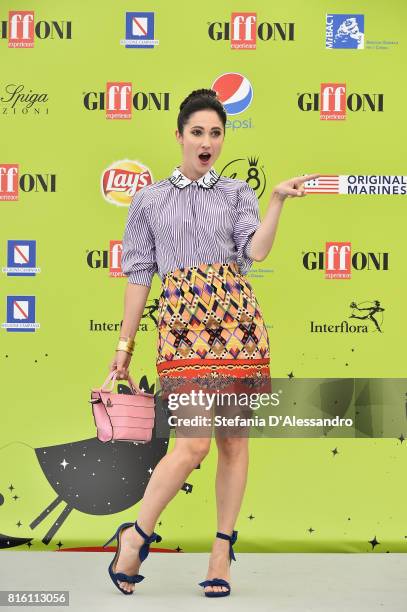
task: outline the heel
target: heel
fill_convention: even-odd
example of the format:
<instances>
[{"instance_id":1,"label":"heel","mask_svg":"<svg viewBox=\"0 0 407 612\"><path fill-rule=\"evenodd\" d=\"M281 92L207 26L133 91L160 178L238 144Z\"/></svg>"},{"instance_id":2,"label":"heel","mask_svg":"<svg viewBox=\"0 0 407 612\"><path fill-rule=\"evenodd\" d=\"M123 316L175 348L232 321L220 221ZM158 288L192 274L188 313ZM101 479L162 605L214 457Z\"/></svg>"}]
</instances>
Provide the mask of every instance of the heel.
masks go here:
<instances>
[{"instance_id":1,"label":"heel","mask_svg":"<svg viewBox=\"0 0 407 612\"><path fill-rule=\"evenodd\" d=\"M108 571L112 581L121 592L126 595L131 595L135 591L126 591L120 587L119 582L138 583L145 579L141 574L129 575L122 572L114 572L113 568L120 553L121 542L120 541L121 531L127 527L134 526L138 532L145 540L139 551L139 556L141 563L149 555L149 547L152 542L156 541L158 542L162 540L161 536L154 532L149 536L142 530L136 521L135 523L124 523L120 525L114 534L102 547L105 547L116 538L117 540L117 550L108 568Z\"/></svg>"},{"instance_id":2,"label":"heel","mask_svg":"<svg viewBox=\"0 0 407 612\"><path fill-rule=\"evenodd\" d=\"M113 535L106 543L102 545L103 547L104 548L117 537L118 529Z\"/></svg>"},{"instance_id":3,"label":"heel","mask_svg":"<svg viewBox=\"0 0 407 612\"><path fill-rule=\"evenodd\" d=\"M118 535L121 530L126 527L131 526L134 524L129 522L128 522L120 525L116 531L110 539L104 544L103 545L104 548L111 542L115 539L118 539Z\"/></svg>"}]
</instances>

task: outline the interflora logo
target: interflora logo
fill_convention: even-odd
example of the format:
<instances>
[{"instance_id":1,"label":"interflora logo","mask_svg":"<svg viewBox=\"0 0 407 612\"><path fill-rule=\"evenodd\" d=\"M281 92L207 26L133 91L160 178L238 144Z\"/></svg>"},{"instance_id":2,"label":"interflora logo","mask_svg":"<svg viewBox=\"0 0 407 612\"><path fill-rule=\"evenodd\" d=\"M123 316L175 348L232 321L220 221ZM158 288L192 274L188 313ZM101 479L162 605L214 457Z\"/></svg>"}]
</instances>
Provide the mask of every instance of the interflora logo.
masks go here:
<instances>
[{"instance_id":1,"label":"interflora logo","mask_svg":"<svg viewBox=\"0 0 407 612\"><path fill-rule=\"evenodd\" d=\"M154 183L150 169L139 161L125 159L114 162L107 168L103 171L101 179L101 189L105 200L118 206L129 206L135 193L145 186Z\"/></svg>"},{"instance_id":2,"label":"interflora logo","mask_svg":"<svg viewBox=\"0 0 407 612\"><path fill-rule=\"evenodd\" d=\"M107 82L105 92L90 91L83 94L83 103L86 110L105 110L105 115L107 119L131 119L133 107L136 111L156 110L161 111L168 111L170 106L170 92L151 92L137 91L133 93L131 82Z\"/></svg>"},{"instance_id":3,"label":"interflora logo","mask_svg":"<svg viewBox=\"0 0 407 612\"><path fill-rule=\"evenodd\" d=\"M352 252L352 247L351 242L326 242L324 251L308 251L302 254L302 261L303 267L307 270L324 270L326 279L350 279L352 275L352 270L362 271L385 271L389 270L389 252L358 251Z\"/></svg>"},{"instance_id":4,"label":"interflora logo","mask_svg":"<svg viewBox=\"0 0 407 612\"><path fill-rule=\"evenodd\" d=\"M34 11L9 11L8 21L0 21L0 39L8 39L8 48L33 48L35 39L72 39L72 22L63 20L57 21L50 21L40 20L36 22L34 16Z\"/></svg>"},{"instance_id":5,"label":"interflora logo","mask_svg":"<svg viewBox=\"0 0 407 612\"><path fill-rule=\"evenodd\" d=\"M0 201L19 201L19 190L26 192L56 192L56 174L35 174L25 173L20 176L19 164L0 164Z\"/></svg>"},{"instance_id":6,"label":"interflora logo","mask_svg":"<svg viewBox=\"0 0 407 612\"><path fill-rule=\"evenodd\" d=\"M232 12L230 22L226 22L216 21L208 23L208 34L210 39L214 41L222 40L229 41L232 49L243 50L255 50L257 39L263 42L274 41L294 41L294 22L274 22L262 21L258 23L257 12Z\"/></svg>"},{"instance_id":7,"label":"interflora logo","mask_svg":"<svg viewBox=\"0 0 407 612\"><path fill-rule=\"evenodd\" d=\"M347 95L346 88L346 83L340 83L326 82L320 84L320 92L302 92L297 94L297 104L300 111L319 111L321 120L345 120L347 110L354 112L366 111L379 112L384 112L384 93L364 93L352 92Z\"/></svg>"},{"instance_id":8,"label":"interflora logo","mask_svg":"<svg viewBox=\"0 0 407 612\"><path fill-rule=\"evenodd\" d=\"M310 333L361 333L378 332L382 333L385 307L384 309L379 300L369 301L365 300L360 302L352 301L349 306L351 312L347 318L352 319L352 323L345 319L340 322L322 322L310 321Z\"/></svg>"}]
</instances>

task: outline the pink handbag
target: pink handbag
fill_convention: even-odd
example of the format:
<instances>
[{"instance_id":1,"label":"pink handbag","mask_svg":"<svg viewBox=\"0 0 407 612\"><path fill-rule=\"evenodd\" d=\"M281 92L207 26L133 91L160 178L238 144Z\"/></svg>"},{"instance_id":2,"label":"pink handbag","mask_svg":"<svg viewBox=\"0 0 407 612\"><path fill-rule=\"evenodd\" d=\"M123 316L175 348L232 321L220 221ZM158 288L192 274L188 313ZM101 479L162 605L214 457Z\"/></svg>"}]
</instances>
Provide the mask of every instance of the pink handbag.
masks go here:
<instances>
[{"instance_id":1,"label":"pink handbag","mask_svg":"<svg viewBox=\"0 0 407 612\"><path fill-rule=\"evenodd\" d=\"M117 375L117 370L112 370L109 374L101 387L92 389L91 401L94 420L97 428L97 437L101 442L116 441L130 441L144 443L151 441L155 415L155 402L154 395L139 389L129 374L128 378L133 394L126 394L112 393ZM113 386L110 391L105 388L106 384L113 381Z\"/></svg>"}]
</instances>

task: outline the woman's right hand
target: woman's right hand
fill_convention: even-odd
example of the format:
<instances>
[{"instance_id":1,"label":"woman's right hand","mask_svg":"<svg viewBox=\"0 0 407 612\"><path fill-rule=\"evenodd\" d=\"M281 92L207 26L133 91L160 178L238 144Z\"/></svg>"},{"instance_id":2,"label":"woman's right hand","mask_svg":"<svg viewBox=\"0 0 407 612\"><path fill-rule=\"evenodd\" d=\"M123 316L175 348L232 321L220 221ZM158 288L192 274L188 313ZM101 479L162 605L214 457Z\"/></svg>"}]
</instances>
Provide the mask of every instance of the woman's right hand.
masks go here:
<instances>
[{"instance_id":1,"label":"woman's right hand","mask_svg":"<svg viewBox=\"0 0 407 612\"><path fill-rule=\"evenodd\" d=\"M128 380L129 372L128 370L132 355L126 351L120 350L116 350L114 359L111 362L109 366L110 370L109 371L117 370L117 375L116 379L121 379Z\"/></svg>"}]
</instances>

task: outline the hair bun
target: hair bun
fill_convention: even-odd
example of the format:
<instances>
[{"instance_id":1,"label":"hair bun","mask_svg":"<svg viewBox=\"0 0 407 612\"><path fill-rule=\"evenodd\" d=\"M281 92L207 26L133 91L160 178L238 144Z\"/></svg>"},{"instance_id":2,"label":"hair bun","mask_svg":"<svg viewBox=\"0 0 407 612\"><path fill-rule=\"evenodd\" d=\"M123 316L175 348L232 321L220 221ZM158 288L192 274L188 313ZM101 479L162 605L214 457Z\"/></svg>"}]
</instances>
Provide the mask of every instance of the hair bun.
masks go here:
<instances>
[{"instance_id":1,"label":"hair bun","mask_svg":"<svg viewBox=\"0 0 407 612\"><path fill-rule=\"evenodd\" d=\"M207 89L203 88L201 89L195 90L190 93L186 99L182 102L180 106L180 110L182 110L185 106L187 104L193 99L196 97L199 97L203 95L207 95L208 97L212 97L216 99L220 102L220 100L216 91L212 89Z\"/></svg>"}]
</instances>

